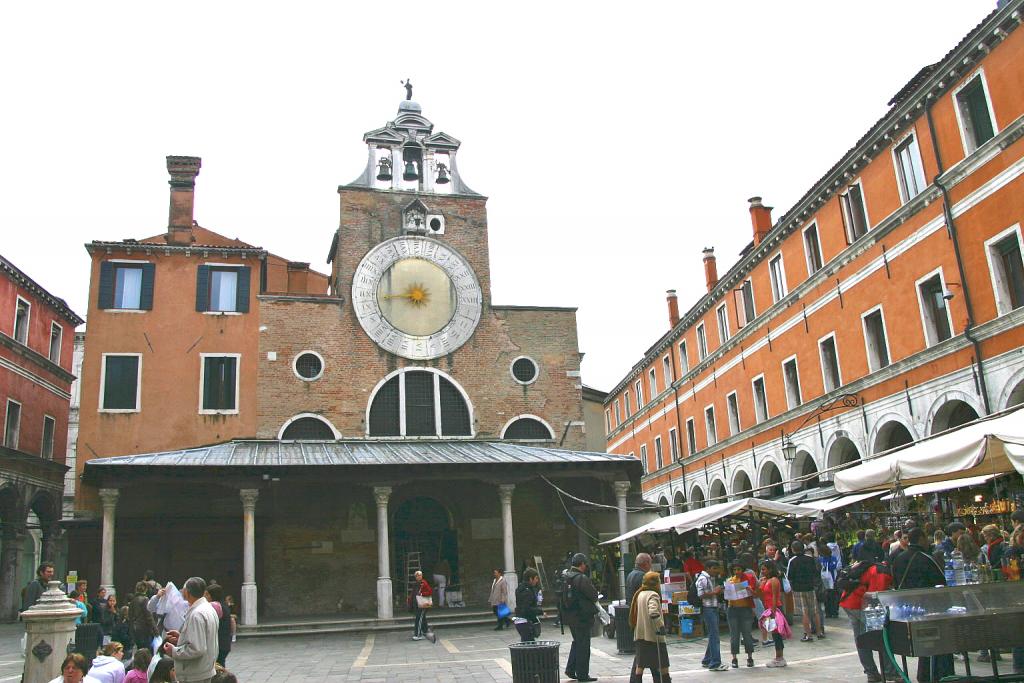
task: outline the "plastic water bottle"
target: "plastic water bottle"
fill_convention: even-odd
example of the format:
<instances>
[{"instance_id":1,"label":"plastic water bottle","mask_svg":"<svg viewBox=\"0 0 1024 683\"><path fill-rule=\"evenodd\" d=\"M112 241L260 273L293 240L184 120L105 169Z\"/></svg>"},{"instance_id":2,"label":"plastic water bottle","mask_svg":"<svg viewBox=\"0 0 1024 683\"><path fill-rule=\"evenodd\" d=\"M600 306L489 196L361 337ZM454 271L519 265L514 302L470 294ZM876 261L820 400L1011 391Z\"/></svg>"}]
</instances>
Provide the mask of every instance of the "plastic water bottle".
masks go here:
<instances>
[{"instance_id":1,"label":"plastic water bottle","mask_svg":"<svg viewBox=\"0 0 1024 683\"><path fill-rule=\"evenodd\" d=\"M958 550L954 550L951 555L952 565L954 572L954 585L964 585L966 582L966 578L964 566L964 559L962 553Z\"/></svg>"},{"instance_id":2,"label":"plastic water bottle","mask_svg":"<svg viewBox=\"0 0 1024 683\"><path fill-rule=\"evenodd\" d=\"M543 592L542 590L538 590L537 597L536 601L538 606L543 604Z\"/></svg>"},{"instance_id":3,"label":"plastic water bottle","mask_svg":"<svg viewBox=\"0 0 1024 683\"><path fill-rule=\"evenodd\" d=\"M950 553L945 553L944 574L946 585L951 586L956 585L956 577L954 565Z\"/></svg>"},{"instance_id":4,"label":"plastic water bottle","mask_svg":"<svg viewBox=\"0 0 1024 683\"><path fill-rule=\"evenodd\" d=\"M965 564L965 579L968 584L975 584L979 583L978 570L976 563L970 562Z\"/></svg>"}]
</instances>

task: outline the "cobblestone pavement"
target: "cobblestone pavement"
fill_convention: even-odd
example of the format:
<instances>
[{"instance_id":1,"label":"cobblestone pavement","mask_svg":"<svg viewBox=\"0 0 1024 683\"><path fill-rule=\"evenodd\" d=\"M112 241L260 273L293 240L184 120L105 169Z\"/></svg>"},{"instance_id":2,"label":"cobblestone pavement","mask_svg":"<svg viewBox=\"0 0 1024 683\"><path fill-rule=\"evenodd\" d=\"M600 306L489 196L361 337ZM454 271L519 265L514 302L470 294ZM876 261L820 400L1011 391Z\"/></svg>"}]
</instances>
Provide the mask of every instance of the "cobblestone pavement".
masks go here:
<instances>
[{"instance_id":1,"label":"cobblestone pavement","mask_svg":"<svg viewBox=\"0 0 1024 683\"><path fill-rule=\"evenodd\" d=\"M493 631L489 626L438 628L436 645L426 640L412 641L409 633L389 632L359 635L294 636L275 638L248 638L235 643L227 667L237 674L240 683L310 683L315 682L408 683L429 682L436 683L512 681L508 645L518 640L513 631ZM699 665L707 642L703 639L669 642L672 675L676 681L698 682L730 680L801 683L835 680L860 683L866 681L853 647L853 635L845 619L828 619L826 639L804 644L795 639L786 642L787 667L778 670L763 667L772 656L772 648L757 647L754 656L756 668L747 669L741 653L739 669L719 673L706 671ZM614 641L601 637L592 640L591 675L606 683L626 683L632 655L617 655ZM0 683L19 681L22 664L20 651L21 624L1 624L0 629ZM546 622L541 639L560 641L560 669L564 670L571 638ZM725 659L728 663L728 634L723 632Z\"/></svg>"}]
</instances>

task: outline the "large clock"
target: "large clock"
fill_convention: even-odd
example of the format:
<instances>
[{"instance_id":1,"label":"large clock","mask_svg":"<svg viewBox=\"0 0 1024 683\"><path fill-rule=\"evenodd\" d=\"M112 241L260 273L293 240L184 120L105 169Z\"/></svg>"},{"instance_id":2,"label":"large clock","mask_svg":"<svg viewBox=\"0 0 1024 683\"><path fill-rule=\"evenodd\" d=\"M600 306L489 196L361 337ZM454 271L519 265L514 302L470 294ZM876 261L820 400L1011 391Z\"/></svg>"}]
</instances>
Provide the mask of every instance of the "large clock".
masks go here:
<instances>
[{"instance_id":1,"label":"large clock","mask_svg":"<svg viewBox=\"0 0 1024 683\"><path fill-rule=\"evenodd\" d=\"M360 324L371 339L385 350L409 359L428 360L453 352L469 339L479 322L482 308L482 293L474 271L462 255L436 239L419 236L399 236L376 245L362 259L355 271L352 288L352 304Z\"/></svg>"}]
</instances>

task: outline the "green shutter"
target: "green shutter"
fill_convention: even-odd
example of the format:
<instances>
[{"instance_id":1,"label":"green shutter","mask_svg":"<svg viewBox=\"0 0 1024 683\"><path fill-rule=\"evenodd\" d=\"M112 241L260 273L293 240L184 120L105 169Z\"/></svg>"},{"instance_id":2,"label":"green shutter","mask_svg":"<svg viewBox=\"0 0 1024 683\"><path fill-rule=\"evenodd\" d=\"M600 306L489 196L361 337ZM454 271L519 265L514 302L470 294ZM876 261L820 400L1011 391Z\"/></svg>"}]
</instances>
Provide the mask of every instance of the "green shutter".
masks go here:
<instances>
[{"instance_id":1,"label":"green shutter","mask_svg":"<svg viewBox=\"0 0 1024 683\"><path fill-rule=\"evenodd\" d=\"M151 263L146 263L142 265L142 277L140 303L139 309L144 310L152 310L153 306L154 283L155 277L155 265Z\"/></svg>"},{"instance_id":2,"label":"green shutter","mask_svg":"<svg viewBox=\"0 0 1024 683\"><path fill-rule=\"evenodd\" d=\"M236 293L236 311L242 313L247 313L249 309L250 275L251 271L250 267L240 267L238 271Z\"/></svg>"},{"instance_id":3,"label":"green shutter","mask_svg":"<svg viewBox=\"0 0 1024 683\"><path fill-rule=\"evenodd\" d=\"M976 146L980 146L994 136L990 113L981 80L979 77L969 88L969 92L966 96L969 114L974 134Z\"/></svg>"},{"instance_id":4,"label":"green shutter","mask_svg":"<svg viewBox=\"0 0 1024 683\"><path fill-rule=\"evenodd\" d=\"M98 307L101 309L110 309L114 308L115 272L114 265L110 262L105 261L100 263L100 278L98 292Z\"/></svg>"},{"instance_id":5,"label":"green shutter","mask_svg":"<svg viewBox=\"0 0 1024 683\"><path fill-rule=\"evenodd\" d=\"M205 265L200 265L197 270L196 301L196 311L204 312L209 310L210 267Z\"/></svg>"}]
</instances>

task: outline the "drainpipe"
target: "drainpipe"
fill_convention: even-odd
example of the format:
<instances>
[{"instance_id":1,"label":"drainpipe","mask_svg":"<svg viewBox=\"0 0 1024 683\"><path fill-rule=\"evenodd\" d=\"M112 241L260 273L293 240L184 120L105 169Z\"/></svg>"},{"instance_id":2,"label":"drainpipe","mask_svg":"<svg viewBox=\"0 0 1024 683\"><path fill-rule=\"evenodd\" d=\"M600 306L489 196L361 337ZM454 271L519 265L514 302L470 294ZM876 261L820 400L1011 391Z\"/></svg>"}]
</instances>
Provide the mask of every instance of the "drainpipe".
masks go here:
<instances>
[{"instance_id":1,"label":"drainpipe","mask_svg":"<svg viewBox=\"0 0 1024 683\"><path fill-rule=\"evenodd\" d=\"M934 97L926 107L925 111L932 145L938 167L938 171L933 181L942 193L943 211L948 233L951 240L964 297L967 319L963 333L965 337L973 346L978 366L978 378L985 414L992 414L983 364L982 350L978 340L972 333L975 322L971 295L962 259L956 226L952 213L948 190L939 179L945 170L937 140L932 112Z\"/></svg>"},{"instance_id":2,"label":"drainpipe","mask_svg":"<svg viewBox=\"0 0 1024 683\"><path fill-rule=\"evenodd\" d=\"M679 462L681 473L683 494L685 505L689 505L690 501L686 499L687 494L686 485L686 477L685 466L683 462L686 456L683 447L684 442L683 427L681 420L679 405L679 398L678 383L681 378L680 369L676 365L676 350L671 341L668 345L673 373L673 393L677 426L676 433L676 437L678 441L679 455Z\"/></svg>"}]
</instances>

